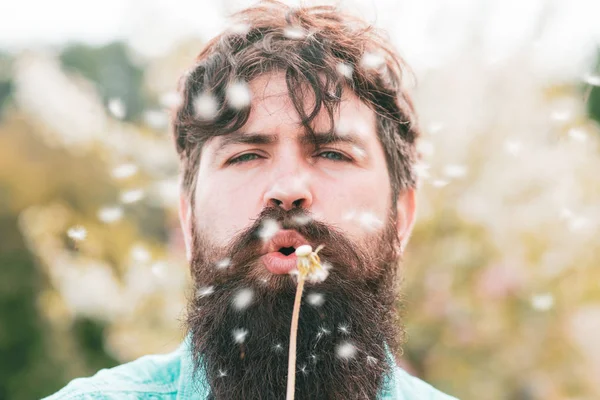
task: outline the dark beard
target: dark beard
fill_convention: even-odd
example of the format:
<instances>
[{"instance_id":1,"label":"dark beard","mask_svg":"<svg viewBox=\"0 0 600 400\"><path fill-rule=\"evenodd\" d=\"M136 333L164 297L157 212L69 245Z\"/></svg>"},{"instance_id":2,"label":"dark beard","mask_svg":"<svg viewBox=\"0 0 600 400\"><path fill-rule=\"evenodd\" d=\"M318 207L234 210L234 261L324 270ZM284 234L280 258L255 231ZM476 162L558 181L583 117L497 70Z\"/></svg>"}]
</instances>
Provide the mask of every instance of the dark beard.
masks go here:
<instances>
[{"instance_id":1,"label":"dark beard","mask_svg":"<svg viewBox=\"0 0 600 400\"><path fill-rule=\"evenodd\" d=\"M277 220L283 229L295 229L311 243L325 245L319 256L333 266L324 282L316 284L306 283L299 319L297 351L296 399L376 399L385 375L394 368L386 354L385 344L395 357L400 347L403 331L397 310L398 298L396 273L399 259L394 219L392 214L383 231L366 243L358 245L347 239L345 235L325 224L313 220L299 225L297 217L307 217L306 211L298 209L287 212L279 208L266 208L250 228L236 236L226 249L216 248L193 226L194 247L191 266L197 295L190 301L187 323L192 339L192 351L196 372L204 370L214 399L284 399L286 391L290 326L296 286L295 279L287 275L269 275L258 259L262 242L257 233L265 219ZM252 289L253 299L242 311L232 306L232 299L241 289ZM230 267L217 269L216 264L225 257L230 257ZM322 296L322 304L310 304L316 293ZM208 294L203 290L210 286L215 290ZM234 341L234 332L243 333ZM267 282L259 280L267 275Z\"/></svg>"}]
</instances>

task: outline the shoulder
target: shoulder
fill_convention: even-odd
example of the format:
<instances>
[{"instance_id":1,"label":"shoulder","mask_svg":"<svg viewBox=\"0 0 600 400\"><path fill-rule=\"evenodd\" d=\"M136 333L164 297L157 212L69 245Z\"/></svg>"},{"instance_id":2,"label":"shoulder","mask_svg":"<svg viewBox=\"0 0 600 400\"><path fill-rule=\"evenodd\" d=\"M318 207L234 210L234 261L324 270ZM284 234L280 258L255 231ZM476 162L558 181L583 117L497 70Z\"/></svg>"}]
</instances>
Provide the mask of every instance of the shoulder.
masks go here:
<instances>
[{"instance_id":1,"label":"shoulder","mask_svg":"<svg viewBox=\"0 0 600 400\"><path fill-rule=\"evenodd\" d=\"M409 374L403 369L397 366L396 366L394 372L395 378L395 384L390 398L402 400L412 400L416 399L423 400L457 400L457 399L442 392L420 379Z\"/></svg>"},{"instance_id":2,"label":"shoulder","mask_svg":"<svg viewBox=\"0 0 600 400\"><path fill-rule=\"evenodd\" d=\"M97 400L130 399L175 399L177 395L181 356L179 350L163 355L148 355L131 362L113 368L101 370L91 377L75 379L58 392L46 398L45 400L70 400L93 399Z\"/></svg>"}]
</instances>

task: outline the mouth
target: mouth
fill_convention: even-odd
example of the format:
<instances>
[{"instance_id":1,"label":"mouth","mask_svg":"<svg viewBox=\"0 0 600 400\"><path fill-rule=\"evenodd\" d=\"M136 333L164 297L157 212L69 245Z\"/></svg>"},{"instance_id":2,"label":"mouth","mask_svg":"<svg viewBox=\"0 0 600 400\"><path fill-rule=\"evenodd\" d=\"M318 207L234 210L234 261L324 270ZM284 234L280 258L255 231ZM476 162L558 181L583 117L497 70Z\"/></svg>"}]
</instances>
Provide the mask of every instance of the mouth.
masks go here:
<instances>
[{"instance_id":1,"label":"mouth","mask_svg":"<svg viewBox=\"0 0 600 400\"><path fill-rule=\"evenodd\" d=\"M282 230L272 237L270 241L265 244L263 251L262 262L267 269L272 273L277 274L288 274L296 268L296 258L295 250L299 247L309 242L297 232L293 230Z\"/></svg>"}]
</instances>

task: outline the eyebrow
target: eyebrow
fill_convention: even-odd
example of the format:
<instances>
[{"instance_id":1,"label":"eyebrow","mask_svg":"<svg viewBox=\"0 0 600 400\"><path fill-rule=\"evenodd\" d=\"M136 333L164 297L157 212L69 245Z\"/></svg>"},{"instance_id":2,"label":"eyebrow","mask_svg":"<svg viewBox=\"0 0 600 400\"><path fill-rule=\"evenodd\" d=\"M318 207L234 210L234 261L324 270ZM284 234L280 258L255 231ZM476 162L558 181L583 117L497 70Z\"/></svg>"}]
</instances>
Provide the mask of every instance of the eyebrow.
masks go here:
<instances>
[{"instance_id":1,"label":"eyebrow","mask_svg":"<svg viewBox=\"0 0 600 400\"><path fill-rule=\"evenodd\" d=\"M278 135L272 134L250 133L246 133L238 131L227 135L221 136L221 141L215 152L216 157L230 146L239 144L260 145L269 145L276 144L279 140ZM315 135L309 135L305 134L300 137L300 143L303 145L313 145L317 148L324 145L339 143L348 143L356 146L366 151L366 144L363 139L351 132L341 135L336 133L320 132L315 132Z\"/></svg>"}]
</instances>

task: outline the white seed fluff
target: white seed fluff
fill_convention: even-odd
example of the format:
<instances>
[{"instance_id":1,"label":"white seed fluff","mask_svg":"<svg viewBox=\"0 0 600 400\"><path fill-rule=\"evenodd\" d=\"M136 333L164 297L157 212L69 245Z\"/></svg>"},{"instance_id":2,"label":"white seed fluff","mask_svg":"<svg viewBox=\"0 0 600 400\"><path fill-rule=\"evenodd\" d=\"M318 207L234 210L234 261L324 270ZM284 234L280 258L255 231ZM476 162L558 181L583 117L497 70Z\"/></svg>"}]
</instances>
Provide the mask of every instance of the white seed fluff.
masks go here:
<instances>
[{"instance_id":1,"label":"white seed fluff","mask_svg":"<svg viewBox=\"0 0 600 400\"><path fill-rule=\"evenodd\" d=\"M353 68L350 64L342 62L341 62L336 65L336 69L339 74L347 78L348 79L352 79L353 69Z\"/></svg>"},{"instance_id":2,"label":"white seed fluff","mask_svg":"<svg viewBox=\"0 0 600 400\"><path fill-rule=\"evenodd\" d=\"M123 214L123 208L116 206L110 207L104 207L98 210L97 216L99 220L105 223L112 223L116 222L122 218Z\"/></svg>"},{"instance_id":3,"label":"white seed fluff","mask_svg":"<svg viewBox=\"0 0 600 400\"><path fill-rule=\"evenodd\" d=\"M124 118L124 117L126 113L126 108L122 100L118 98L112 98L114 99L110 99L108 104L108 108L110 112L115 118L120 119Z\"/></svg>"},{"instance_id":4,"label":"white seed fluff","mask_svg":"<svg viewBox=\"0 0 600 400\"><path fill-rule=\"evenodd\" d=\"M552 308L554 304L554 297L549 293L545 293L543 294L539 294L532 296L531 300L531 304L534 309L540 311L546 311Z\"/></svg>"},{"instance_id":5,"label":"white seed fluff","mask_svg":"<svg viewBox=\"0 0 600 400\"><path fill-rule=\"evenodd\" d=\"M75 226L71 228L67 231L68 238L69 237L75 241L81 241L86 239L87 235L87 231L84 227L80 226Z\"/></svg>"},{"instance_id":6,"label":"white seed fluff","mask_svg":"<svg viewBox=\"0 0 600 400\"><path fill-rule=\"evenodd\" d=\"M218 110L218 104L214 96L207 92L203 92L196 97L193 102L195 112L197 117L204 120L209 120L213 119L217 116Z\"/></svg>"},{"instance_id":7,"label":"white seed fluff","mask_svg":"<svg viewBox=\"0 0 600 400\"><path fill-rule=\"evenodd\" d=\"M207 287L202 287L198 289L196 293L197 297L204 297L210 295L214 293L214 286L209 286Z\"/></svg>"},{"instance_id":8,"label":"white seed fluff","mask_svg":"<svg viewBox=\"0 0 600 400\"><path fill-rule=\"evenodd\" d=\"M247 308L252 302L254 295L253 289L245 288L240 290L233 296L233 306L238 310L243 310Z\"/></svg>"},{"instance_id":9,"label":"white seed fluff","mask_svg":"<svg viewBox=\"0 0 600 400\"><path fill-rule=\"evenodd\" d=\"M245 82L237 81L228 85L226 92L226 96L228 104L235 109L240 110L246 108L250 105L252 97L251 92L248 86Z\"/></svg>"},{"instance_id":10,"label":"white seed fluff","mask_svg":"<svg viewBox=\"0 0 600 400\"><path fill-rule=\"evenodd\" d=\"M307 300L310 305L317 307L323 305L325 300L324 295L320 293L319 293L314 292L307 295Z\"/></svg>"},{"instance_id":11,"label":"white seed fluff","mask_svg":"<svg viewBox=\"0 0 600 400\"><path fill-rule=\"evenodd\" d=\"M225 258L220 260L216 263L216 268L220 269L224 269L229 267L231 264L231 259L229 258Z\"/></svg>"},{"instance_id":12,"label":"white seed fluff","mask_svg":"<svg viewBox=\"0 0 600 400\"><path fill-rule=\"evenodd\" d=\"M260 228L259 233L260 238L267 242L269 240L278 233L281 228L277 221L270 219L266 219L263 223Z\"/></svg>"},{"instance_id":13,"label":"white seed fluff","mask_svg":"<svg viewBox=\"0 0 600 400\"><path fill-rule=\"evenodd\" d=\"M116 179L125 179L130 177L134 175L138 172L138 168L137 165L130 163L125 163L127 164L122 164L114 168L113 169L111 175Z\"/></svg>"},{"instance_id":14,"label":"white seed fluff","mask_svg":"<svg viewBox=\"0 0 600 400\"><path fill-rule=\"evenodd\" d=\"M233 330L232 333L234 340L237 343L243 343L245 340L248 333L249 332L245 329L238 328Z\"/></svg>"},{"instance_id":15,"label":"white seed fluff","mask_svg":"<svg viewBox=\"0 0 600 400\"><path fill-rule=\"evenodd\" d=\"M121 192L120 197L120 201L125 204L129 204L134 203L140 200L144 197L144 191L141 189L130 189L132 190L128 190Z\"/></svg>"},{"instance_id":16,"label":"white seed fluff","mask_svg":"<svg viewBox=\"0 0 600 400\"><path fill-rule=\"evenodd\" d=\"M357 350L355 346L352 343L348 342L342 342L336 346L336 354L339 358L346 359L354 358L356 354Z\"/></svg>"}]
</instances>

